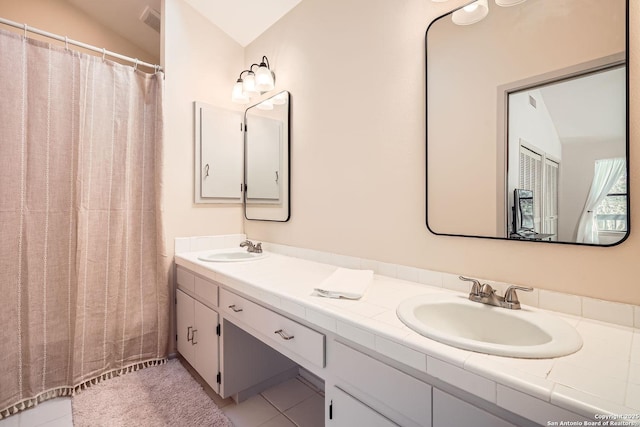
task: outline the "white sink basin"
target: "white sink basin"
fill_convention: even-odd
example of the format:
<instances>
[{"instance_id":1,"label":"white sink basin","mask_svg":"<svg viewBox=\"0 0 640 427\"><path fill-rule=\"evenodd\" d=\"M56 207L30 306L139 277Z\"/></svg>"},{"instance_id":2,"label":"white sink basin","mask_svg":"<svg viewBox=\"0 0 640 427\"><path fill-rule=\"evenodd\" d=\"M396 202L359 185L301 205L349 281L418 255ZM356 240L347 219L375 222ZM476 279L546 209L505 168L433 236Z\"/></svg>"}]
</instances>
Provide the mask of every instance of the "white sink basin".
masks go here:
<instances>
[{"instance_id":1,"label":"white sink basin","mask_svg":"<svg viewBox=\"0 0 640 427\"><path fill-rule=\"evenodd\" d=\"M397 309L398 318L409 327L424 336L455 347L488 354L524 358L549 358L567 355L578 351L582 346L582 339L576 330L561 318L533 309L510 310L470 301L463 296L428 294L411 298L401 303Z\"/></svg>"},{"instance_id":2,"label":"white sink basin","mask_svg":"<svg viewBox=\"0 0 640 427\"><path fill-rule=\"evenodd\" d=\"M197 257L200 260L210 262L235 262L252 261L264 258L269 255L266 252L258 253L247 252L246 249L241 248L227 249L211 251Z\"/></svg>"}]
</instances>

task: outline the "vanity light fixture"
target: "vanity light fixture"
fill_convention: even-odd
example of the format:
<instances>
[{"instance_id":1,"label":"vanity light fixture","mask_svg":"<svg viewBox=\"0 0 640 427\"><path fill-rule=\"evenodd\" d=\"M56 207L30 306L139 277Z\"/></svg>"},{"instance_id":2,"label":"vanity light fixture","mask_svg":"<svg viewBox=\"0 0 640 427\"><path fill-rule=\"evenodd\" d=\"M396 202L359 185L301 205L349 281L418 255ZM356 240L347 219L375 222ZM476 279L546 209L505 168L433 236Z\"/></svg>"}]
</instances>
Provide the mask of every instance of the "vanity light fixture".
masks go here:
<instances>
[{"instance_id":1,"label":"vanity light fixture","mask_svg":"<svg viewBox=\"0 0 640 427\"><path fill-rule=\"evenodd\" d=\"M479 22L487 16L489 11L488 0L477 0L453 12L452 17L453 22L458 25L470 25ZM527 0L495 0L496 5L503 7L508 7L517 5L522 3ZM449 0L432 0L432 2L444 2Z\"/></svg>"},{"instance_id":2,"label":"vanity light fixture","mask_svg":"<svg viewBox=\"0 0 640 427\"><path fill-rule=\"evenodd\" d=\"M275 75L271 70L267 56L263 56L260 64L253 64L248 69L241 72L238 79L233 88L232 93L232 100L234 103L245 104L249 103L251 97L255 96L274 89ZM253 68L257 66L257 70L254 72Z\"/></svg>"},{"instance_id":3,"label":"vanity light fixture","mask_svg":"<svg viewBox=\"0 0 640 427\"><path fill-rule=\"evenodd\" d=\"M455 11L452 15L452 21L458 25L470 25L479 22L487 16L489 11L488 4L488 0L478 0Z\"/></svg>"}]
</instances>

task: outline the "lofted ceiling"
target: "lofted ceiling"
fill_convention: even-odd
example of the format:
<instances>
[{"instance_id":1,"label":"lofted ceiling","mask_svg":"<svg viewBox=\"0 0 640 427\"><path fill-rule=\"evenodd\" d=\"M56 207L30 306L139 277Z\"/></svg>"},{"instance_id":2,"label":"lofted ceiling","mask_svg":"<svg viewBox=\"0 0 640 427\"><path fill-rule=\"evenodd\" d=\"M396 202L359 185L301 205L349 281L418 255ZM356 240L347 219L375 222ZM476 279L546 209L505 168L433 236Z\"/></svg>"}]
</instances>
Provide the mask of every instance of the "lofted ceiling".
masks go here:
<instances>
[{"instance_id":1,"label":"lofted ceiling","mask_svg":"<svg viewBox=\"0 0 640 427\"><path fill-rule=\"evenodd\" d=\"M624 139L626 135L626 67L619 67L607 71L596 73L583 77L544 87L540 89L546 106L553 121L558 135L563 142L596 141L607 141L616 142Z\"/></svg>"},{"instance_id":2,"label":"lofted ceiling","mask_svg":"<svg viewBox=\"0 0 640 427\"><path fill-rule=\"evenodd\" d=\"M298 4L302 0L184 0L200 13L244 47L254 40Z\"/></svg>"},{"instance_id":3,"label":"lofted ceiling","mask_svg":"<svg viewBox=\"0 0 640 427\"><path fill-rule=\"evenodd\" d=\"M180 0L184 1L227 34L243 47L249 44L298 4L302 0ZM66 0L111 30L152 55L159 58L160 54L160 34L142 22L140 18L147 6L161 13L161 0Z\"/></svg>"}]
</instances>

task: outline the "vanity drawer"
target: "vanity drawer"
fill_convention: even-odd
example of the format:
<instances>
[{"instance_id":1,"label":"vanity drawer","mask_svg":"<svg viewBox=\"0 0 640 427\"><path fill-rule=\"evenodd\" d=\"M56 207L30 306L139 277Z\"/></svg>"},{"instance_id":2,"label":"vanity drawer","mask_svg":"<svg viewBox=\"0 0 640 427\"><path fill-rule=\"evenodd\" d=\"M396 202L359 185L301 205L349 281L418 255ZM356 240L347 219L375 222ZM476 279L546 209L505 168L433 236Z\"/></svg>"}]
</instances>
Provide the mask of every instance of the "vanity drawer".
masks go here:
<instances>
[{"instance_id":1,"label":"vanity drawer","mask_svg":"<svg viewBox=\"0 0 640 427\"><path fill-rule=\"evenodd\" d=\"M339 342L335 341L327 362L330 368L340 380L338 384L355 397L401 425L429 426L431 422L431 406L432 386Z\"/></svg>"},{"instance_id":2,"label":"vanity drawer","mask_svg":"<svg viewBox=\"0 0 640 427\"><path fill-rule=\"evenodd\" d=\"M218 307L218 285L208 280L195 276L195 284L194 282L195 291L194 292L197 298L207 305L214 307Z\"/></svg>"},{"instance_id":3,"label":"vanity drawer","mask_svg":"<svg viewBox=\"0 0 640 427\"><path fill-rule=\"evenodd\" d=\"M177 282L178 288L185 291L193 297L210 307L218 307L218 285L211 281L200 277L191 272L190 271L178 266L177 269Z\"/></svg>"},{"instance_id":4,"label":"vanity drawer","mask_svg":"<svg viewBox=\"0 0 640 427\"><path fill-rule=\"evenodd\" d=\"M325 336L318 332L246 299L224 289L220 289L220 305L223 312L240 320L266 337L268 341L275 344L275 348L283 347L299 355L319 367L325 367Z\"/></svg>"},{"instance_id":5,"label":"vanity drawer","mask_svg":"<svg viewBox=\"0 0 640 427\"><path fill-rule=\"evenodd\" d=\"M195 287L195 275L187 270L183 268L178 266L177 269L177 279L176 277L178 288L189 291L189 292L194 293Z\"/></svg>"}]
</instances>

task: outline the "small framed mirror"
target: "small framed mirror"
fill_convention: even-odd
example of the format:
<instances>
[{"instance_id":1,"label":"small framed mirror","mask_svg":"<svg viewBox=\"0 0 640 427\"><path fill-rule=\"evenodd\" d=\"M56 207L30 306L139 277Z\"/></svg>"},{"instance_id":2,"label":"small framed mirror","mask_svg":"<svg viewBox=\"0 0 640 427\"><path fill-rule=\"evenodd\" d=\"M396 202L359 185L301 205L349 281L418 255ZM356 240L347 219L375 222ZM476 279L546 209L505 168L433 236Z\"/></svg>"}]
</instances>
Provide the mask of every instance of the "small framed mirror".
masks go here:
<instances>
[{"instance_id":1,"label":"small framed mirror","mask_svg":"<svg viewBox=\"0 0 640 427\"><path fill-rule=\"evenodd\" d=\"M228 110L204 103L196 101L194 107L194 203L242 203L242 179L243 155L241 126L242 120L242 112Z\"/></svg>"},{"instance_id":2,"label":"small framed mirror","mask_svg":"<svg viewBox=\"0 0 640 427\"><path fill-rule=\"evenodd\" d=\"M246 219L285 222L290 218L290 130L290 95L288 91L282 91L247 109L245 113L245 136L244 140L245 182L244 202Z\"/></svg>"},{"instance_id":3,"label":"small framed mirror","mask_svg":"<svg viewBox=\"0 0 640 427\"><path fill-rule=\"evenodd\" d=\"M610 246L623 242L629 233L628 152L628 0L531 0L513 1L485 0L473 2L432 22L426 33L427 142L426 146L427 228L435 234L486 238Z\"/></svg>"}]
</instances>

